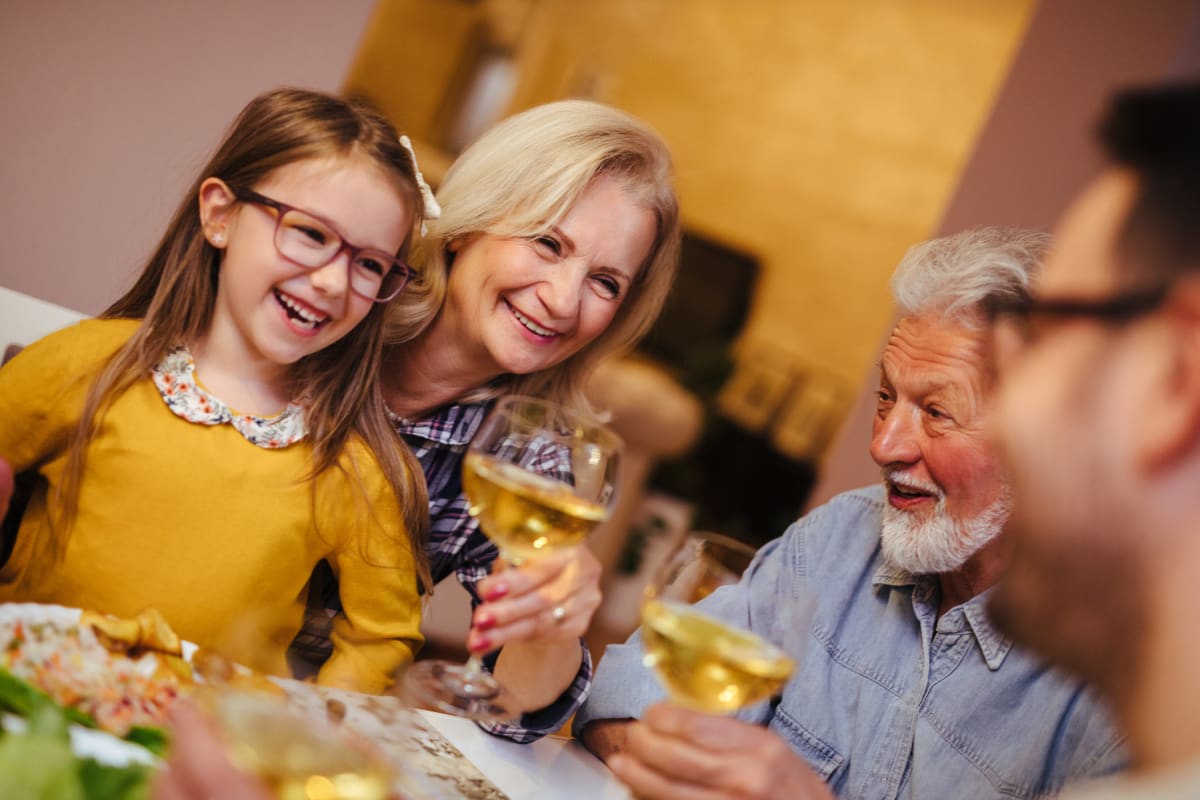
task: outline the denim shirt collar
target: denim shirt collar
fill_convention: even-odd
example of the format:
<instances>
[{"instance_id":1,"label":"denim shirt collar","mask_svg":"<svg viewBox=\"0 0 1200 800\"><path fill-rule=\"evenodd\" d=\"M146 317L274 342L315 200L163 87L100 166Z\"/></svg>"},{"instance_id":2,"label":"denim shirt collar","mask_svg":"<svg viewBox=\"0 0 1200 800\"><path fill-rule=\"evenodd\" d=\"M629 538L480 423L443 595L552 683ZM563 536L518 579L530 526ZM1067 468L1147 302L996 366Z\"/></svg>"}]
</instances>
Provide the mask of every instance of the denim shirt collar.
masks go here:
<instances>
[{"instance_id":1,"label":"denim shirt collar","mask_svg":"<svg viewBox=\"0 0 1200 800\"><path fill-rule=\"evenodd\" d=\"M986 612L986 601L993 589L989 588L960 606L967 622L990 670L995 671L999 669L1013 646L1013 641L1000 633L991 622ZM932 575L915 575L882 559L875 572L871 583L876 586L903 587L914 586L913 602L935 602L937 583Z\"/></svg>"}]
</instances>

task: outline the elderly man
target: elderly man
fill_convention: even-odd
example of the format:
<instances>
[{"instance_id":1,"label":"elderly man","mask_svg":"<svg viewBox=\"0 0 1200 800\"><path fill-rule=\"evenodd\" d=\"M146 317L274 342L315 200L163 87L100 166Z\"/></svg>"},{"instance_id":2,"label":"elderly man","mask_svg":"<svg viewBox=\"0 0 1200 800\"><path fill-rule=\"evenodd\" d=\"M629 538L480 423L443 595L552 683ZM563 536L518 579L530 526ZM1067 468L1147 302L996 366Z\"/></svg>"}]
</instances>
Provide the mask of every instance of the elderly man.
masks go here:
<instances>
[{"instance_id":1,"label":"elderly man","mask_svg":"<svg viewBox=\"0 0 1200 800\"><path fill-rule=\"evenodd\" d=\"M1007 545L1000 533L1011 502L1008 482L985 433L984 412L992 388L987 307L1027 296L1028 279L1047 243L1042 233L982 228L920 245L908 252L892 281L902 315L884 350L871 454L883 472L883 485L844 494L806 516L762 550L739 585L718 590L701 604L709 613L766 632L797 587L806 587L819 603L809 627L784 632L782 645L800 662L777 704L756 708L746 721L708 716L653 702L663 696L653 675L642 666L640 635L606 652L590 699L575 720L582 738L640 797L939 798L1038 797L1054 793L1070 779L1113 771L1124 758L1106 714L1080 685L1052 671L997 633L984 613L985 593L998 578Z\"/></svg>"},{"instance_id":2,"label":"elderly man","mask_svg":"<svg viewBox=\"0 0 1200 800\"><path fill-rule=\"evenodd\" d=\"M1113 165L1086 189L1060 224L1061 242L1037 285L1036 298L997 327L1002 380L996 423L1020 493L1011 528L1014 549L1012 567L995 591L990 608L999 624L1042 654L1090 680L1109 699L1129 739L1132 771L1114 784L1079 796L1095 798L1200 798L1200 412L1200 83L1127 93L1116 100L1101 131Z\"/></svg>"}]
</instances>

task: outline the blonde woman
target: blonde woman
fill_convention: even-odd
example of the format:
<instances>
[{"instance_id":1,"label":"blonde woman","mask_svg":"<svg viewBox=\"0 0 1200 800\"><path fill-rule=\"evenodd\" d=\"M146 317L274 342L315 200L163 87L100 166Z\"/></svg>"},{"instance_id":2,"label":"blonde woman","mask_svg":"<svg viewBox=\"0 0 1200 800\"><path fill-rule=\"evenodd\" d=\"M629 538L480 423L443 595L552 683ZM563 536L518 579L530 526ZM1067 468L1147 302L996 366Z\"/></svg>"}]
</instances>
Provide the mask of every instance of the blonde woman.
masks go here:
<instances>
[{"instance_id":1,"label":"blonde woman","mask_svg":"<svg viewBox=\"0 0 1200 800\"><path fill-rule=\"evenodd\" d=\"M598 564L584 546L491 575L497 551L468 514L460 482L461 462L469 441L496 397L510 392L547 397L586 413L593 413L584 396L584 381L600 359L631 347L655 321L670 288L678 265L680 224L669 153L658 135L635 117L599 103L573 100L539 106L499 123L462 154L447 173L437 196L443 210L423 244L423 290L433 299L445 292L445 303L429 325L405 341L397 340L385 355L384 394L394 424L421 461L428 485L432 526L425 548L435 582L454 572L471 595L474 608L468 650L489 654L484 661L526 709L518 724L489 726L491 731L524 743L559 728L574 712L591 686L591 660L580 639L600 601ZM297 645L306 653L322 653L321 619L313 619ZM407 315L423 313L410 307L391 316L396 329L413 330Z\"/></svg>"}]
</instances>

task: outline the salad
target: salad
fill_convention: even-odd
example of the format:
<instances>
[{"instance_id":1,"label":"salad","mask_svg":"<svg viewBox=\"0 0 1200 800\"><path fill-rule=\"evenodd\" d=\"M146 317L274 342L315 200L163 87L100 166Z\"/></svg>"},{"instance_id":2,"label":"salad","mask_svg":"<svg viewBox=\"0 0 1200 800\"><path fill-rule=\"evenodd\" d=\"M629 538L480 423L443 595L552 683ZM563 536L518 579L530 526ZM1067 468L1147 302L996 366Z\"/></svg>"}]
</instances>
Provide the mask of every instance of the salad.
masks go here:
<instances>
[{"instance_id":1,"label":"salad","mask_svg":"<svg viewBox=\"0 0 1200 800\"><path fill-rule=\"evenodd\" d=\"M153 651L135 634L131 640L120 635L121 625L137 631L166 626L155 612L148 612L135 620L117 620L61 607L30 604L4 604L0 606L0 797L47 798L74 800L133 800L146 797L157 756L163 755L168 740L161 726L171 705L191 684L190 669L178 654Z\"/></svg>"}]
</instances>

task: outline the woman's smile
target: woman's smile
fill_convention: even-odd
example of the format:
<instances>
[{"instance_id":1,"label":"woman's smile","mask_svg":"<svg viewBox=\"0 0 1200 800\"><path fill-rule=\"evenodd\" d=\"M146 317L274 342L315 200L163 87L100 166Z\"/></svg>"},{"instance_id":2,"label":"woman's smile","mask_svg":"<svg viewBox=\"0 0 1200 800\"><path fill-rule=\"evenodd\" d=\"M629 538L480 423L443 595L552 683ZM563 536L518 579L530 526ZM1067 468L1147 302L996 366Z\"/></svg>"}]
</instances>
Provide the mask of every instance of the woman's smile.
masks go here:
<instances>
[{"instance_id":1,"label":"woman's smile","mask_svg":"<svg viewBox=\"0 0 1200 800\"><path fill-rule=\"evenodd\" d=\"M531 317L523 313L507 300L503 300L504 303L511 312L520 325L540 339L549 341L561 335L561 333L544 326L540 324Z\"/></svg>"}]
</instances>

